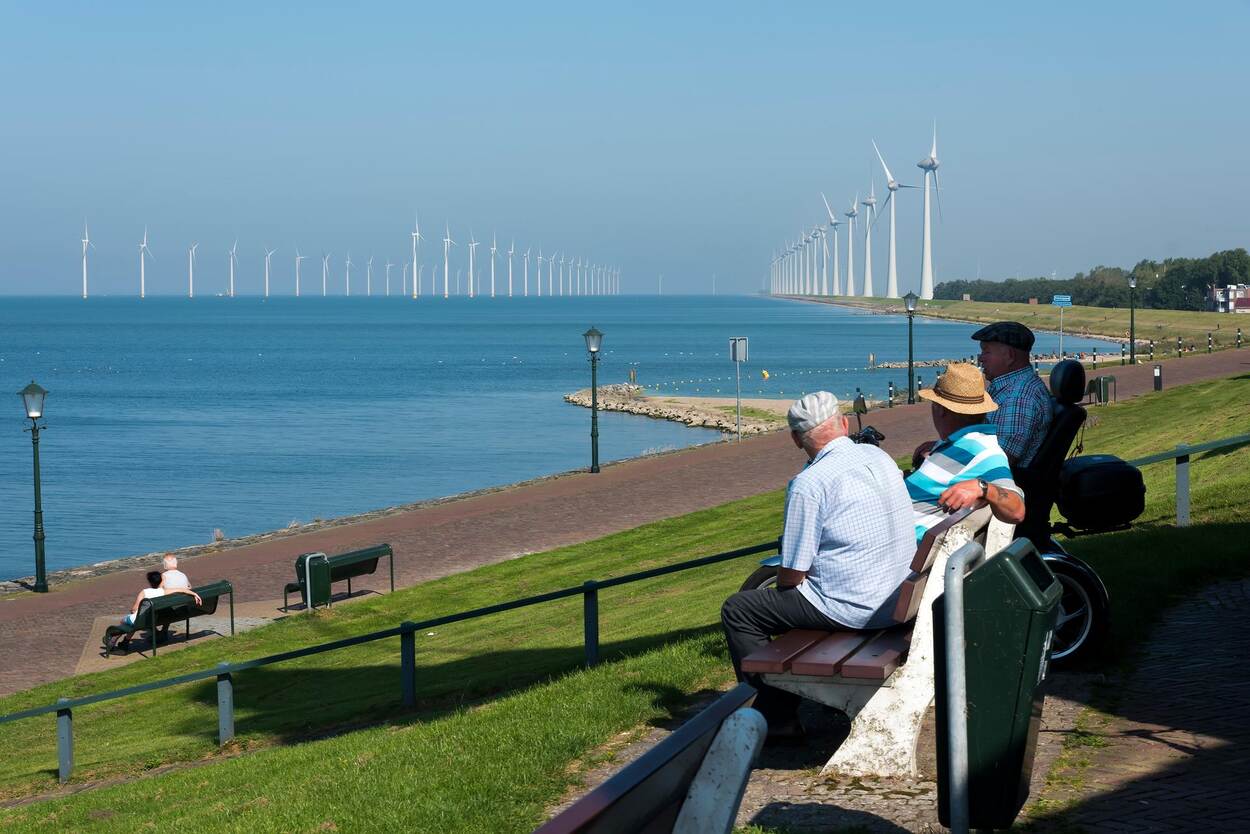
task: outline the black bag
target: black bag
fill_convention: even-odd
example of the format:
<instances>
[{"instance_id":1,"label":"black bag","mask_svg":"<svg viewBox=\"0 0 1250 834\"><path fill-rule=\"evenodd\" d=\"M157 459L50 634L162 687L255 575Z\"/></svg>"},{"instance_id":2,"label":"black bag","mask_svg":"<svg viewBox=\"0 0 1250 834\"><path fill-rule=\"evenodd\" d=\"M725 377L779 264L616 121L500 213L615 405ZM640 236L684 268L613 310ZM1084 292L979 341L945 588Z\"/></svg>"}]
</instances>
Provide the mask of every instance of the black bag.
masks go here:
<instances>
[{"instance_id":1,"label":"black bag","mask_svg":"<svg viewBox=\"0 0 1250 834\"><path fill-rule=\"evenodd\" d=\"M1145 488L1141 473L1137 468L1113 455L1090 455L1075 457L1065 462L1060 473L1060 486L1057 504L1060 511L1072 527L1085 530L1100 530L1124 527L1141 515L1144 510Z\"/></svg>"}]
</instances>

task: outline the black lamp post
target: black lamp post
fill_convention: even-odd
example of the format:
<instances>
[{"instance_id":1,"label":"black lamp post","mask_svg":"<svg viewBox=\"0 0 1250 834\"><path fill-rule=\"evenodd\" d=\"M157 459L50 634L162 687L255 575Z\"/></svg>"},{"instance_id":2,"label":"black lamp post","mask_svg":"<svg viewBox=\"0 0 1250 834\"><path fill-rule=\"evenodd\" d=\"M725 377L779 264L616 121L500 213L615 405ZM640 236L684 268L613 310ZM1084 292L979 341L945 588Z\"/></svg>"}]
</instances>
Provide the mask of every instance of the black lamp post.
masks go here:
<instances>
[{"instance_id":1,"label":"black lamp post","mask_svg":"<svg viewBox=\"0 0 1250 834\"><path fill-rule=\"evenodd\" d=\"M908 404L915 404L915 386L913 340L913 322L918 296L910 291L903 299L905 304L908 320Z\"/></svg>"},{"instance_id":2,"label":"black lamp post","mask_svg":"<svg viewBox=\"0 0 1250 834\"><path fill-rule=\"evenodd\" d=\"M592 384L591 452L592 458L590 473L596 473L600 471L598 460L597 392L597 363L599 359L603 334L593 326L583 334L588 352L591 366Z\"/></svg>"},{"instance_id":3,"label":"black lamp post","mask_svg":"<svg viewBox=\"0 0 1250 834\"><path fill-rule=\"evenodd\" d=\"M49 590L46 579L44 541L45 537L42 516L39 453L39 420L43 416L45 399L48 392L33 381L18 393L22 397L27 418L32 422L28 431L32 434L34 486L34 532L33 537L35 545L35 580L33 591L44 594Z\"/></svg>"},{"instance_id":4,"label":"black lamp post","mask_svg":"<svg viewBox=\"0 0 1250 834\"><path fill-rule=\"evenodd\" d=\"M1136 365L1135 352L1135 291L1137 284L1136 276L1130 276L1128 280L1130 291L1130 351L1129 365Z\"/></svg>"}]
</instances>

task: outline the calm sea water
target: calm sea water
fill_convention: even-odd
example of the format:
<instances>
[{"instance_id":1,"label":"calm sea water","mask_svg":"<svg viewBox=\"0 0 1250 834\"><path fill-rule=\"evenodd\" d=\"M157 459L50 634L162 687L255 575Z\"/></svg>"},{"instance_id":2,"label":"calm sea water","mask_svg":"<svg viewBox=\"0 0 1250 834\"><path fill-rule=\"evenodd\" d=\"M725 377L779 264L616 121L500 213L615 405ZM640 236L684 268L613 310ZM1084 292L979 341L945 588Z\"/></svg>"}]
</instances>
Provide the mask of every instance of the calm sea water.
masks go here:
<instances>
[{"instance_id":1,"label":"calm sea water","mask_svg":"<svg viewBox=\"0 0 1250 834\"><path fill-rule=\"evenodd\" d=\"M889 380L905 386L905 371L864 371L870 351L881 360L906 359L906 319L755 297L665 297L408 300L393 298L79 299L24 298L0 300L0 391L16 392L33 378L50 391L41 450L49 570L209 541L215 528L236 536L531 478L589 465L589 413L561 401L562 394L590 384L582 333L592 323L605 333L600 382L624 382L632 365L641 382L667 392L732 395L733 369L727 358L728 336L748 335L752 360L743 370L743 395L788 397L825 387L843 396L857 387L880 396ZM0 576L15 577L33 572L31 450L18 396L0 399ZM720 439L719 434L635 416L601 414L601 457L605 461ZM916 319L917 359L968 355L971 325ZM1078 350L1101 343L1068 338L1064 346ZM1057 338L1039 334L1039 350L1053 349Z\"/></svg>"}]
</instances>

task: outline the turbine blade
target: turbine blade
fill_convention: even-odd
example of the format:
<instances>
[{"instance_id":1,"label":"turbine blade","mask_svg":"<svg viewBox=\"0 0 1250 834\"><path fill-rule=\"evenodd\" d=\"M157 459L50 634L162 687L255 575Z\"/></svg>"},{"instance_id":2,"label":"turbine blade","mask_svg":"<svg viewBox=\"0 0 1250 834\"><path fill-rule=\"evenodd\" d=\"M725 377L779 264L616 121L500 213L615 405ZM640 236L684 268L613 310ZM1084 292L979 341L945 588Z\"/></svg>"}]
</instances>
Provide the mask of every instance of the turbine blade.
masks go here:
<instances>
[{"instance_id":1,"label":"turbine blade","mask_svg":"<svg viewBox=\"0 0 1250 834\"><path fill-rule=\"evenodd\" d=\"M940 190L941 192L937 171L933 170L934 180L934 187L937 205L939 213L939 221L942 222L943 218L941 205Z\"/></svg>"},{"instance_id":2,"label":"turbine blade","mask_svg":"<svg viewBox=\"0 0 1250 834\"><path fill-rule=\"evenodd\" d=\"M874 228L879 219L884 215L886 206L888 205L893 196L893 192L889 192L887 198L877 210L873 212L873 217L868 228L870 230Z\"/></svg>"},{"instance_id":3,"label":"turbine blade","mask_svg":"<svg viewBox=\"0 0 1250 834\"><path fill-rule=\"evenodd\" d=\"M893 180L893 177L885 162L881 153L875 143L875 140L871 140L875 151L885 173L888 182Z\"/></svg>"},{"instance_id":4,"label":"turbine blade","mask_svg":"<svg viewBox=\"0 0 1250 834\"><path fill-rule=\"evenodd\" d=\"M827 211L829 217L832 222L837 222L835 216L825 196L821 191L821 196Z\"/></svg>"}]
</instances>

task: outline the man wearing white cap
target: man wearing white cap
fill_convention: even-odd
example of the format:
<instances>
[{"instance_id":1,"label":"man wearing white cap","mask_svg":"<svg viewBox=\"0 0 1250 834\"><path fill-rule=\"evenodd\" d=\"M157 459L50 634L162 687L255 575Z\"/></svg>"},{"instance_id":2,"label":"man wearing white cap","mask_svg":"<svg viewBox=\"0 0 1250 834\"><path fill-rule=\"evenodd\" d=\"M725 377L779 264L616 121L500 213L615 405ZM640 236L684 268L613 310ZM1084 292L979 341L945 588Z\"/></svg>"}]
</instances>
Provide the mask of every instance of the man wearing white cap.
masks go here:
<instances>
[{"instance_id":1,"label":"man wearing white cap","mask_svg":"<svg viewBox=\"0 0 1250 834\"><path fill-rule=\"evenodd\" d=\"M768 718L771 736L794 736L803 732L797 716L799 697L764 685L756 676L741 673L741 658L769 642L770 637L795 628L824 629L869 629L889 625L899 589L915 551L911 503L900 470L887 454L873 445L854 443L848 436L848 423L832 393L821 391L803 397L789 409L788 420L794 444L808 455L808 464L787 486L778 587L740 592L728 598L722 609L722 621L737 676L760 690L754 706Z\"/></svg>"}]
</instances>

